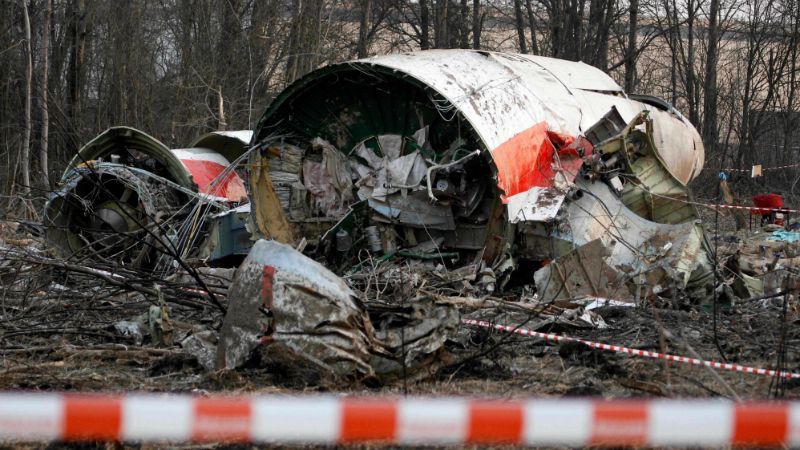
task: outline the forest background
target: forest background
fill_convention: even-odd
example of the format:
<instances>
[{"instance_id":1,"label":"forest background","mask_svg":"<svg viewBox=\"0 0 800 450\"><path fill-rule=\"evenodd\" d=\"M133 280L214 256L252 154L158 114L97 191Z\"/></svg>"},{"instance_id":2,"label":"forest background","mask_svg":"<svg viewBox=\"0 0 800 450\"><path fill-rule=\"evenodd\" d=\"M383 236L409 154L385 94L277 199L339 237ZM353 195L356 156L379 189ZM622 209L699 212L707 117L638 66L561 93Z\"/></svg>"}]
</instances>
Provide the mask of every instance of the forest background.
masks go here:
<instances>
[{"instance_id":1,"label":"forest background","mask_svg":"<svg viewBox=\"0 0 800 450\"><path fill-rule=\"evenodd\" d=\"M706 148L706 171L695 183L698 190L711 192L718 168L787 165L798 161L798 52L800 48L800 0L129 0L0 0L0 217L25 211L21 199L30 198L38 205L57 183L66 164L79 147L110 126L125 125L143 130L174 148L187 145L193 138L212 130L251 129L273 97L292 81L323 65L380 54L438 48L463 48L528 53L585 62L608 72L630 93L655 95L674 104L701 132ZM793 193L800 169L772 172L753 189ZM36 208L27 207L27 214L35 215Z\"/></svg>"}]
</instances>

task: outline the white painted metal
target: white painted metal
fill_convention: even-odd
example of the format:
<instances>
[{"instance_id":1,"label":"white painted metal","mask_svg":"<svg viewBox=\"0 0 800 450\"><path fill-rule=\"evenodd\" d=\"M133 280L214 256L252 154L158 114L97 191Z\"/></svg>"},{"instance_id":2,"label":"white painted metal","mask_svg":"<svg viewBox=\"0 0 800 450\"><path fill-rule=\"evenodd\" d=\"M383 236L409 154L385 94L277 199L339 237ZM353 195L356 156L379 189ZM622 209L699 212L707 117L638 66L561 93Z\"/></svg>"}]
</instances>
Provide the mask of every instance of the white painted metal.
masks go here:
<instances>
[{"instance_id":1,"label":"white painted metal","mask_svg":"<svg viewBox=\"0 0 800 450\"><path fill-rule=\"evenodd\" d=\"M546 122L551 130L578 136L597 121L615 105L625 121L630 121L642 110L655 110L652 106L628 99L618 84L604 72L587 64L538 56L462 50L431 50L427 51L378 56L349 63L388 68L420 81L437 92L458 109L473 127L488 149L492 150L524 130L541 122ZM704 163L704 149L697 130L682 116L656 110L652 114L656 131L657 147L670 172L683 183L687 183L699 173ZM442 105L443 117L451 117L453 112L446 109L448 105Z\"/></svg>"}]
</instances>

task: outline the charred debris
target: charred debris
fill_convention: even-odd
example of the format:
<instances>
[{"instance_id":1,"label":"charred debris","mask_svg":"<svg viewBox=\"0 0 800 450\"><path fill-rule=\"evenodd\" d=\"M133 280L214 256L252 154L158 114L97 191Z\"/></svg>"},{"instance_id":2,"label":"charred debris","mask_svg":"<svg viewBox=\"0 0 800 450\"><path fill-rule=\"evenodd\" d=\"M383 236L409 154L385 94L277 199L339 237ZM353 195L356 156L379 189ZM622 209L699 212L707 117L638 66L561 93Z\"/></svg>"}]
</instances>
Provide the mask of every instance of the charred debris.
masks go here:
<instances>
[{"instance_id":1,"label":"charred debris","mask_svg":"<svg viewBox=\"0 0 800 450\"><path fill-rule=\"evenodd\" d=\"M607 74L585 64L535 56L459 50L442 50L382 56L329 66L310 73L287 88L269 106L254 131L212 132L183 149L171 149L147 134L128 127L112 127L80 149L45 208L46 237L66 263L101 267L105 278L134 285L155 304L148 320L119 325L117 332L156 331L171 299L183 299L184 306L209 304L217 317L177 341L209 368L235 368L257 360L282 361L340 378L385 380L428 376L450 362L445 343L458 339L462 314L477 317L489 307L586 327L602 327L605 323L587 305L607 304L636 306L657 302L678 306L710 304L712 296L749 296L715 273L714 255L687 185L702 169L705 153L696 129L678 112L660 99L626 94ZM238 267L234 277L219 281L219 272Z\"/></svg>"}]
</instances>

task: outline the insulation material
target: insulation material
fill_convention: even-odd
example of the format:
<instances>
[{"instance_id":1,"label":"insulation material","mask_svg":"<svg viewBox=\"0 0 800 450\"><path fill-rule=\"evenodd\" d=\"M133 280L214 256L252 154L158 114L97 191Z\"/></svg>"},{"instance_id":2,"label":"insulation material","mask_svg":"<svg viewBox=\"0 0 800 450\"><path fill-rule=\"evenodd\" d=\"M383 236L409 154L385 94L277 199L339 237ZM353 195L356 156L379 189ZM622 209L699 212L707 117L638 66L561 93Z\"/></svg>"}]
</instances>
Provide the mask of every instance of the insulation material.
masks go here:
<instances>
[{"instance_id":1,"label":"insulation material","mask_svg":"<svg viewBox=\"0 0 800 450\"><path fill-rule=\"evenodd\" d=\"M306 159L303 163L303 183L307 190L313 197L313 212L325 216L333 216L339 213L340 209L340 201L332 180L328 171L324 168L322 163Z\"/></svg>"},{"instance_id":2,"label":"insulation material","mask_svg":"<svg viewBox=\"0 0 800 450\"><path fill-rule=\"evenodd\" d=\"M392 134L378 136L378 141L384 156L390 160L394 160L401 156L403 144L403 136Z\"/></svg>"},{"instance_id":3,"label":"insulation material","mask_svg":"<svg viewBox=\"0 0 800 450\"><path fill-rule=\"evenodd\" d=\"M295 173L280 171L276 171L270 170L269 173L273 183L273 187L283 209L287 211L291 210L291 199L293 186L300 181L300 176Z\"/></svg>"},{"instance_id":4,"label":"insulation material","mask_svg":"<svg viewBox=\"0 0 800 450\"><path fill-rule=\"evenodd\" d=\"M270 154L269 161L270 171L277 171L291 173L300 175L302 168L302 163L305 152L301 148L288 144L281 144L270 148L268 153Z\"/></svg>"},{"instance_id":5,"label":"insulation material","mask_svg":"<svg viewBox=\"0 0 800 450\"><path fill-rule=\"evenodd\" d=\"M340 203L340 208L344 207L345 203L349 203L353 199L352 190L353 186L350 173L348 161L344 155L332 147L327 147L323 149L323 160L322 164L330 177L332 183L338 195Z\"/></svg>"}]
</instances>

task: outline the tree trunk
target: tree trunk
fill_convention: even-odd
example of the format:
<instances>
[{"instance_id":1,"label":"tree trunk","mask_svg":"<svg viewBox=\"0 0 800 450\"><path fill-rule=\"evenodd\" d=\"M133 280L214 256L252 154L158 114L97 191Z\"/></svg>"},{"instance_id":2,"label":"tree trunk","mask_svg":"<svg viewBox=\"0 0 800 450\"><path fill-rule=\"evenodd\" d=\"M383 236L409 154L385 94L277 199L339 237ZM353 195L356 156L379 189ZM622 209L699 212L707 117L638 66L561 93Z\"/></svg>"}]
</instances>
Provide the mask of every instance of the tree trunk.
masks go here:
<instances>
[{"instance_id":1,"label":"tree trunk","mask_svg":"<svg viewBox=\"0 0 800 450\"><path fill-rule=\"evenodd\" d=\"M705 79L704 111L703 130L703 139L705 146L707 152L711 153L716 146L718 137L717 134L717 90L716 86L717 82L717 74L718 28L718 18L719 0L711 0L708 24L708 37Z\"/></svg>"},{"instance_id":2,"label":"tree trunk","mask_svg":"<svg viewBox=\"0 0 800 450\"><path fill-rule=\"evenodd\" d=\"M26 195L30 193L30 152L32 128L31 114L33 66L32 59L31 36L31 28L28 4L28 0L22 0L24 28L24 41L23 50L25 66L24 130L23 145L21 150L20 159L22 182L22 194Z\"/></svg>"},{"instance_id":3,"label":"tree trunk","mask_svg":"<svg viewBox=\"0 0 800 450\"><path fill-rule=\"evenodd\" d=\"M688 7L687 30L688 35L687 39L688 55L686 81L687 98L689 110L689 120L696 128L699 124L699 115L697 101L695 67L694 23L695 17L694 0L688 0Z\"/></svg>"},{"instance_id":4,"label":"tree trunk","mask_svg":"<svg viewBox=\"0 0 800 450\"><path fill-rule=\"evenodd\" d=\"M436 47L439 48L448 48L450 40L450 30L449 23L450 19L449 14L450 13L449 8L450 0L439 0L439 4L443 4L440 8L441 13L437 25L437 31L441 31L440 33L436 33L441 37L437 40Z\"/></svg>"},{"instance_id":5,"label":"tree trunk","mask_svg":"<svg viewBox=\"0 0 800 450\"><path fill-rule=\"evenodd\" d=\"M70 61L68 69L67 78L69 106L69 114L72 121L73 132L78 130L80 126L81 120L80 121L82 89L84 74L84 67L86 48L86 39L85 0L72 0L71 5L69 31L71 41L70 46Z\"/></svg>"},{"instance_id":6,"label":"tree trunk","mask_svg":"<svg viewBox=\"0 0 800 450\"><path fill-rule=\"evenodd\" d=\"M460 32L460 48L465 49L469 48L469 31L470 27L469 20L469 7L468 0L461 0L460 3L461 8L460 9L461 12L460 17L460 24L459 28Z\"/></svg>"},{"instance_id":7,"label":"tree trunk","mask_svg":"<svg viewBox=\"0 0 800 450\"><path fill-rule=\"evenodd\" d=\"M420 49L425 50L430 49L430 20L429 5L428 0L419 0L420 10L420 28L421 32L420 41Z\"/></svg>"},{"instance_id":8,"label":"tree trunk","mask_svg":"<svg viewBox=\"0 0 800 450\"><path fill-rule=\"evenodd\" d=\"M227 122L225 117L224 106L224 99L222 90L222 86L219 86L217 91L218 97L218 122L217 127L220 132L226 130Z\"/></svg>"},{"instance_id":9,"label":"tree trunk","mask_svg":"<svg viewBox=\"0 0 800 450\"><path fill-rule=\"evenodd\" d=\"M534 55L539 55L538 41L537 34L537 29L535 19L531 2L531 0L526 0L525 5L528 19L528 23L530 31L531 39L531 50Z\"/></svg>"},{"instance_id":10,"label":"tree trunk","mask_svg":"<svg viewBox=\"0 0 800 450\"><path fill-rule=\"evenodd\" d=\"M39 155L39 160L45 188L50 189L48 156L49 134L48 86L49 74L49 66L50 38L52 15L52 0L46 0L44 24L42 28L42 35L41 52L42 56L41 89L40 97L41 101L41 143Z\"/></svg>"},{"instance_id":11,"label":"tree trunk","mask_svg":"<svg viewBox=\"0 0 800 450\"><path fill-rule=\"evenodd\" d=\"M322 4L322 0L293 0L293 21L289 41L286 78L288 82L292 82L312 70L316 67L317 55L320 38L320 19Z\"/></svg>"},{"instance_id":12,"label":"tree trunk","mask_svg":"<svg viewBox=\"0 0 800 450\"><path fill-rule=\"evenodd\" d=\"M514 0L514 7L517 33L519 42L519 46L520 52L524 54L528 53L526 41L524 21L522 11L521 0Z\"/></svg>"},{"instance_id":13,"label":"tree trunk","mask_svg":"<svg viewBox=\"0 0 800 450\"><path fill-rule=\"evenodd\" d=\"M481 23L480 4L480 0L473 0L472 23L472 49L480 49L481 35Z\"/></svg>"},{"instance_id":14,"label":"tree trunk","mask_svg":"<svg viewBox=\"0 0 800 450\"><path fill-rule=\"evenodd\" d=\"M797 122L795 118L795 100L797 92L797 76L798 66L797 62L798 56L798 40L800 29L800 17L797 16L797 12L793 11L793 16L797 18L792 23L792 32L789 44L790 51L789 56L789 87L786 110L784 114L783 131L783 151L785 156L790 157L792 154L791 148L795 138ZM797 3L794 6L800 7Z\"/></svg>"},{"instance_id":15,"label":"tree trunk","mask_svg":"<svg viewBox=\"0 0 800 450\"><path fill-rule=\"evenodd\" d=\"M564 15L563 8L561 4L561 0L553 0L549 11L551 28L550 32L551 46L551 56L555 58L562 58L564 51L562 41L563 41L564 29Z\"/></svg>"},{"instance_id":16,"label":"tree trunk","mask_svg":"<svg viewBox=\"0 0 800 450\"><path fill-rule=\"evenodd\" d=\"M676 105L678 93L677 92L677 69L678 65L677 50L676 36L677 32L672 30L669 38L671 43L670 48L671 59L670 76L671 102L672 106Z\"/></svg>"},{"instance_id":17,"label":"tree trunk","mask_svg":"<svg viewBox=\"0 0 800 450\"><path fill-rule=\"evenodd\" d=\"M603 20L603 24L598 35L598 52L599 56L597 60L597 67L604 71L608 70L609 63L608 62L610 33L616 19L615 10L616 1L605 0L606 8Z\"/></svg>"},{"instance_id":18,"label":"tree trunk","mask_svg":"<svg viewBox=\"0 0 800 450\"><path fill-rule=\"evenodd\" d=\"M372 3L372 0L362 0L361 18L360 23L357 53L359 58L366 58L368 55L368 32L370 24L370 19Z\"/></svg>"},{"instance_id":19,"label":"tree trunk","mask_svg":"<svg viewBox=\"0 0 800 450\"><path fill-rule=\"evenodd\" d=\"M636 69L637 30L638 16L638 0L630 0L629 5L629 24L627 50L625 58L625 92L633 93L635 87Z\"/></svg>"}]
</instances>

